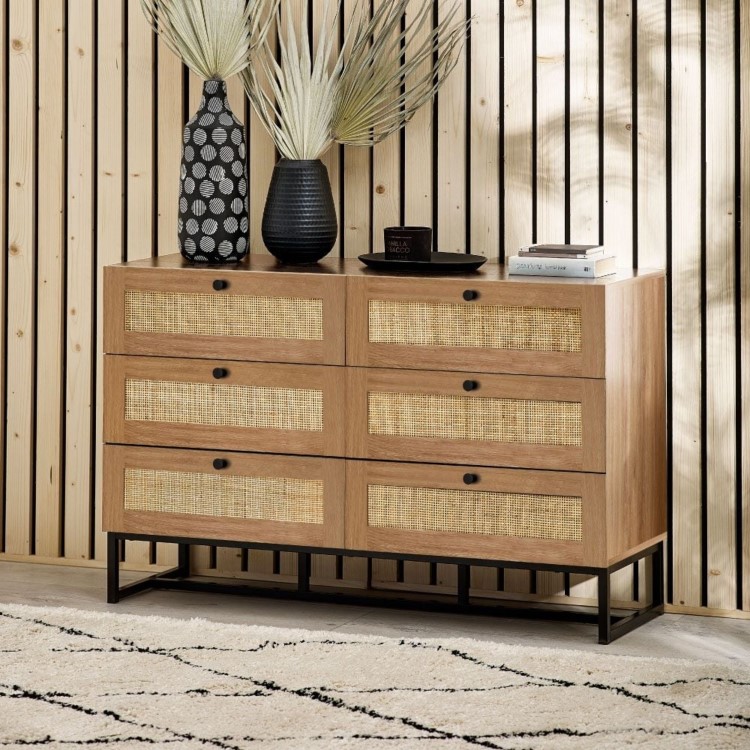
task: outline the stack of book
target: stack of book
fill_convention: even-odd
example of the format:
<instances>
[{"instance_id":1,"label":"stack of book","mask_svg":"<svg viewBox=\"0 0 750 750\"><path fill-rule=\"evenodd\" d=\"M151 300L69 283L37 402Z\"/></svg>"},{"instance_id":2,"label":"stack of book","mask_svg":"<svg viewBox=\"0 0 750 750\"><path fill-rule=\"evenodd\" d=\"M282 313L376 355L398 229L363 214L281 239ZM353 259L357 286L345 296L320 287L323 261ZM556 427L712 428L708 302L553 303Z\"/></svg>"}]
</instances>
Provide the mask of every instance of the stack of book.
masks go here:
<instances>
[{"instance_id":1,"label":"stack of book","mask_svg":"<svg viewBox=\"0 0 750 750\"><path fill-rule=\"evenodd\" d=\"M521 248L518 255L510 257L507 262L510 274L525 275L595 278L616 273L616 256L605 254L604 247L597 245L544 244L536 244Z\"/></svg>"}]
</instances>

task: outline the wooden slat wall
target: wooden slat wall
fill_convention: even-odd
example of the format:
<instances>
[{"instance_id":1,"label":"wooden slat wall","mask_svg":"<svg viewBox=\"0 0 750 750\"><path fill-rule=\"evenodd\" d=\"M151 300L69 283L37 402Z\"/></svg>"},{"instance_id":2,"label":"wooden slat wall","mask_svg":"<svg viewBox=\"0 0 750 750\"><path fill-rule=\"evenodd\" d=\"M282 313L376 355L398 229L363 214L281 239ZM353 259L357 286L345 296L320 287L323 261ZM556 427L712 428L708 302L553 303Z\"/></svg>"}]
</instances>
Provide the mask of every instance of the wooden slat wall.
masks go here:
<instances>
[{"instance_id":1,"label":"wooden slat wall","mask_svg":"<svg viewBox=\"0 0 750 750\"><path fill-rule=\"evenodd\" d=\"M701 606L704 576L699 571L702 564L702 477L703 457L701 393L702 388L701 343L703 339L701 286L702 266L701 211L695 208L702 207L701 158L702 131L701 102L701 21L700 0L680 0L673 4L671 16L671 111L670 115L672 177L671 186L671 248L679 248L671 254L669 290L671 301L668 311L671 333L671 371L680 373L680 383L670 382L672 489L672 600L683 606Z\"/></svg>"},{"instance_id":2,"label":"wooden slat wall","mask_svg":"<svg viewBox=\"0 0 750 750\"><path fill-rule=\"evenodd\" d=\"M471 251L499 260L529 241L605 242L625 264L667 269L670 460L668 595L674 605L720 611L750 610L750 240L750 149L748 145L750 13L746 3L717 0L548 0L457 0L463 14L474 18L471 37L453 77L433 105L418 114L404 132L373 149L335 148L326 157L342 228L335 252L348 257L381 247L383 227L403 222L432 224L442 250ZM2 479L0 558L102 564L105 553L101 525L102 268L111 262L174 252L180 138L184 122L197 106L202 85L153 37L141 15L138 0L0 0L0 232L5 248L0 265L0 472ZM472 588L487 595L590 598L596 591L585 578L477 568L472 574ZM236 114L248 123L252 251L264 252L260 237L261 212L277 153L234 80L229 95ZM295 556L205 548L195 549L195 568L233 576L290 576ZM454 567L375 562L371 574L376 587L455 587ZM367 574L364 561L318 558L313 565L316 578L361 587ZM126 563L139 568L174 562L174 549L167 545L127 544ZM646 566L619 574L614 587L620 600L644 593ZM322 24L324 0L309 0L313 29ZM344 0L341 30L352 16L356 0ZM302 2L290 6L299 19Z\"/></svg>"}]
</instances>

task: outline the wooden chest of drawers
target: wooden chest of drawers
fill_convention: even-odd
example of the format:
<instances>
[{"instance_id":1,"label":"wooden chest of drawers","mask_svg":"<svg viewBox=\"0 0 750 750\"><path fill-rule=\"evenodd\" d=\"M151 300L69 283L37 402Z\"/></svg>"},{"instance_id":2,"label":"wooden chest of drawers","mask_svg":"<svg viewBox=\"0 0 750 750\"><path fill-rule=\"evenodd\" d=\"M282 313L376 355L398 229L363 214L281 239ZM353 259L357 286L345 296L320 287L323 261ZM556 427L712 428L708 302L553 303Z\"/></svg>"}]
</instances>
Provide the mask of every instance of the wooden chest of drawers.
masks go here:
<instances>
[{"instance_id":1,"label":"wooden chest of drawers","mask_svg":"<svg viewBox=\"0 0 750 750\"><path fill-rule=\"evenodd\" d=\"M664 281L662 272L625 272L598 280L506 277L497 265L470 276L445 278L376 275L352 261L328 261L313 267L284 267L260 256L235 269L185 267L178 255L106 268L105 387L105 528L116 541L129 535L265 545L366 555L398 555L610 572L640 555L660 553L666 526L664 323Z\"/></svg>"}]
</instances>

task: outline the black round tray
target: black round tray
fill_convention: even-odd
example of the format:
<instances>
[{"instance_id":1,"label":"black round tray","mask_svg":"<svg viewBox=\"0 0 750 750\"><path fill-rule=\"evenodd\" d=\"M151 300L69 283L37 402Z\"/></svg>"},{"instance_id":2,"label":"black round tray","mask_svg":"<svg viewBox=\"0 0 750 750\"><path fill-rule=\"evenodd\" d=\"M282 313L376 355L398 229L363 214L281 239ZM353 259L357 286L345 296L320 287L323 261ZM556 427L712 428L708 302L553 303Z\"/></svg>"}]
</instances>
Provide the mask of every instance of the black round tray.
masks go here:
<instances>
[{"instance_id":1,"label":"black round tray","mask_svg":"<svg viewBox=\"0 0 750 750\"><path fill-rule=\"evenodd\" d=\"M432 252L431 261L391 260L385 258L385 253L376 253L360 255L358 259L374 270L407 272L425 274L459 274L476 270L486 262L487 257L462 253Z\"/></svg>"}]
</instances>

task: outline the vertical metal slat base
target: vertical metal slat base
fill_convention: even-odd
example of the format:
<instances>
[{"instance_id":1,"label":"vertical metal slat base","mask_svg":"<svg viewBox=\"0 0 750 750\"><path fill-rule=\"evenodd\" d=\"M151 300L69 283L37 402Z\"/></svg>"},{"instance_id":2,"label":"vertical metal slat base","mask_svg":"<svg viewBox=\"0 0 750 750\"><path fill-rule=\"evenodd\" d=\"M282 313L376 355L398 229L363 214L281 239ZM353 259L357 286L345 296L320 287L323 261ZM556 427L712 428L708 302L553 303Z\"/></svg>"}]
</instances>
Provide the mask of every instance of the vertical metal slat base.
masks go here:
<instances>
[{"instance_id":1,"label":"vertical metal slat base","mask_svg":"<svg viewBox=\"0 0 750 750\"><path fill-rule=\"evenodd\" d=\"M178 539L167 537L152 537L151 541L178 543L178 566L126 585L120 586L120 544L133 537L143 540L144 536L110 532L107 536L107 602L113 604L128 596L152 589L173 589L328 602L366 606L400 607L443 612L454 612L590 622L597 624L599 643L607 644L658 616L664 610L664 543L660 542L608 568L589 568L573 566L539 566L546 569L567 573L582 573L597 576L598 604L593 613L582 607L567 608L563 605L536 605L519 606L516 601L493 601L492 605L470 600L471 564L496 565L498 569L511 568L534 569L533 565L510 562L473 560L457 562L457 591L455 600L445 596L428 594L387 597L372 589L372 556L402 560L425 560L425 556L367 554L361 551L294 548L284 548L298 554L297 585L293 589L279 585L254 585L190 579L190 544L203 544L206 540ZM367 558L367 588L357 595L341 589L311 589L311 557L312 553L348 555ZM610 577L614 572L649 556L653 557L652 570L652 602L645 607L627 615L614 614L612 610ZM247 543L225 542L229 546L245 549L259 548L268 549L269 545ZM222 546L223 542L212 539L213 545Z\"/></svg>"}]
</instances>

